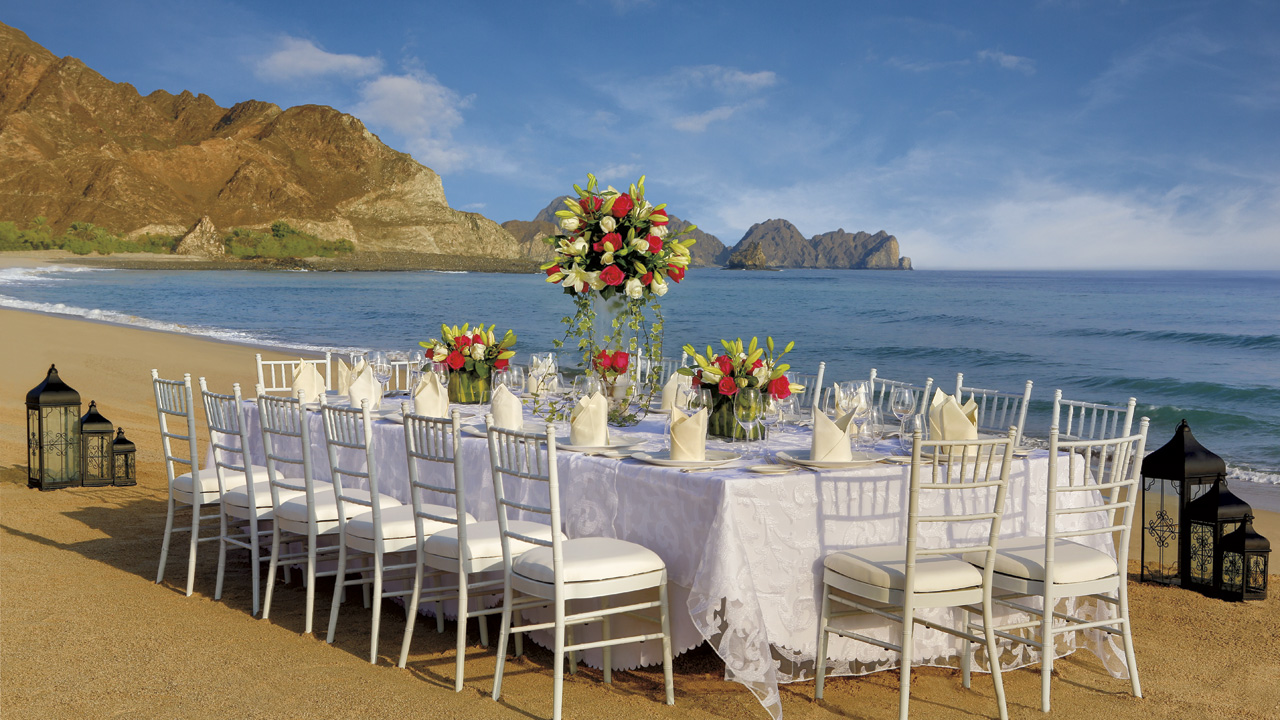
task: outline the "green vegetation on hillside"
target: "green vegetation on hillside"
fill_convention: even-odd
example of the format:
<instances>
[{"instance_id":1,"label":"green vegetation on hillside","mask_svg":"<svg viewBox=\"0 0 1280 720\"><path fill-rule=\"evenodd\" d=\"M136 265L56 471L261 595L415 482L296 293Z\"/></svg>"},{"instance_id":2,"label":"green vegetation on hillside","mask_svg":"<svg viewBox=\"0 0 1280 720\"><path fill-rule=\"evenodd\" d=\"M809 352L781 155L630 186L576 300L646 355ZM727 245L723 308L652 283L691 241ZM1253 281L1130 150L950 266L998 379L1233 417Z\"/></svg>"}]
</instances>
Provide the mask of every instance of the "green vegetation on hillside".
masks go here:
<instances>
[{"instance_id":1,"label":"green vegetation on hillside","mask_svg":"<svg viewBox=\"0 0 1280 720\"><path fill-rule=\"evenodd\" d=\"M26 251L60 249L79 255L125 253L172 254L181 238L172 236L148 234L129 239L87 222L74 222L63 234L55 234L45 217L38 217L25 229L19 229L15 222L0 220L0 251ZM296 229L280 220L266 233L238 227L222 238L228 255L240 259L273 258L333 257L354 252L354 245L346 239L328 241Z\"/></svg>"}]
</instances>

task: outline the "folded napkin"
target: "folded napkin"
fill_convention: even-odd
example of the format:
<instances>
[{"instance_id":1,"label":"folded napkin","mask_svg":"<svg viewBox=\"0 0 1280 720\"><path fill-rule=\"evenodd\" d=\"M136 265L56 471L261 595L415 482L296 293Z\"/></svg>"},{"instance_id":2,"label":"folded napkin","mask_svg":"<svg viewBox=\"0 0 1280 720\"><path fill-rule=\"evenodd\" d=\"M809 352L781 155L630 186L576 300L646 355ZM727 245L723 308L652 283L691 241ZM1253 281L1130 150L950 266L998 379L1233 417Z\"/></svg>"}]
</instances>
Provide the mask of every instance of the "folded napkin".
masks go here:
<instances>
[{"instance_id":1,"label":"folded napkin","mask_svg":"<svg viewBox=\"0 0 1280 720\"><path fill-rule=\"evenodd\" d=\"M348 393L353 375L352 368L344 361L338 358L337 363L337 376L336 385L333 389L337 392L345 395Z\"/></svg>"},{"instance_id":2,"label":"folded napkin","mask_svg":"<svg viewBox=\"0 0 1280 720\"><path fill-rule=\"evenodd\" d=\"M531 358L530 364L526 378L526 392L537 395L552 389L548 386L553 381L556 365L554 359Z\"/></svg>"},{"instance_id":3,"label":"folded napkin","mask_svg":"<svg viewBox=\"0 0 1280 720\"><path fill-rule=\"evenodd\" d=\"M381 385L374 377L371 367L362 363L356 367L361 368L359 372L354 372L347 394L352 408L360 408L362 400L369 400L369 410L378 410L381 405Z\"/></svg>"},{"instance_id":4,"label":"folded napkin","mask_svg":"<svg viewBox=\"0 0 1280 720\"><path fill-rule=\"evenodd\" d=\"M952 440L959 441L976 440L978 436L976 425L977 417L977 403L971 398L962 406L955 397L936 389L929 412L930 440ZM949 446L942 446L941 451L945 453L950 452Z\"/></svg>"},{"instance_id":5,"label":"folded napkin","mask_svg":"<svg viewBox=\"0 0 1280 720\"><path fill-rule=\"evenodd\" d=\"M667 411L672 409L681 393L690 386L692 378L675 373L673 373L665 384L662 389L660 410Z\"/></svg>"},{"instance_id":6,"label":"folded napkin","mask_svg":"<svg viewBox=\"0 0 1280 720\"><path fill-rule=\"evenodd\" d=\"M848 413L836 421L832 421L816 405L813 411L813 428L810 461L841 462L852 460L850 429L857 426L852 422L853 412Z\"/></svg>"},{"instance_id":7,"label":"folded napkin","mask_svg":"<svg viewBox=\"0 0 1280 720\"><path fill-rule=\"evenodd\" d=\"M511 392L505 384L501 384L492 392L491 403L491 410L495 427L519 431L523 429L523 405L520 399Z\"/></svg>"},{"instance_id":8,"label":"folded napkin","mask_svg":"<svg viewBox=\"0 0 1280 720\"><path fill-rule=\"evenodd\" d=\"M677 408L672 407L670 421L670 459L680 461L704 461L708 419L708 414L705 408L691 415L687 416Z\"/></svg>"},{"instance_id":9,"label":"folded napkin","mask_svg":"<svg viewBox=\"0 0 1280 720\"><path fill-rule=\"evenodd\" d=\"M302 402L307 403L321 402L326 391L325 381L314 363L304 360L300 360L293 373L292 386L292 395L296 397L302 392Z\"/></svg>"},{"instance_id":10,"label":"folded napkin","mask_svg":"<svg viewBox=\"0 0 1280 720\"><path fill-rule=\"evenodd\" d=\"M414 412L419 415L437 418L444 418L449 416L449 400L447 390L442 384L435 373L427 372L421 376L412 393Z\"/></svg>"},{"instance_id":11,"label":"folded napkin","mask_svg":"<svg viewBox=\"0 0 1280 720\"><path fill-rule=\"evenodd\" d=\"M599 391L590 396L582 398L570 412L570 445L599 447L608 445L608 402Z\"/></svg>"}]
</instances>

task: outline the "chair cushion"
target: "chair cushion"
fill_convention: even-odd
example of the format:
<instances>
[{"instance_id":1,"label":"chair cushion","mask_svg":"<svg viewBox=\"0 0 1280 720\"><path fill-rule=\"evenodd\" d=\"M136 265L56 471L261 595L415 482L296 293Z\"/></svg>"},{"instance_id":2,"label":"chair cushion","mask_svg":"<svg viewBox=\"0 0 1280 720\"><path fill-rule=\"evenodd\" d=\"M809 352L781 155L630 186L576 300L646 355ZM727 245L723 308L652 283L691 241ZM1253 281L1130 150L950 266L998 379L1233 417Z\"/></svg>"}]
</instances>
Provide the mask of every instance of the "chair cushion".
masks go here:
<instances>
[{"instance_id":1,"label":"chair cushion","mask_svg":"<svg viewBox=\"0 0 1280 720\"><path fill-rule=\"evenodd\" d=\"M665 565L657 554L641 545L613 538L592 537L567 540L561 544L563 560L563 576L565 583L585 582L606 580L633 576L664 569ZM538 546L522 554L513 562L512 571L528 579L544 583L554 583L553 551L551 547Z\"/></svg>"},{"instance_id":2,"label":"chair cushion","mask_svg":"<svg viewBox=\"0 0 1280 720\"><path fill-rule=\"evenodd\" d=\"M253 483L254 498L256 502L256 508L271 508L273 504L270 483L266 481ZM249 506L248 485L246 484L227 491L223 497L224 502L234 506L246 508ZM301 491L282 489L277 490L282 502L301 496L305 499L305 493Z\"/></svg>"},{"instance_id":3,"label":"chair cushion","mask_svg":"<svg viewBox=\"0 0 1280 720\"><path fill-rule=\"evenodd\" d=\"M906 577L906 546L878 546L840 551L827 556L824 560L825 567L844 576L874 586L905 591ZM917 557L915 577L915 592L944 592L980 586L982 582L982 574L971 564L951 556L926 555Z\"/></svg>"},{"instance_id":4,"label":"chair cushion","mask_svg":"<svg viewBox=\"0 0 1280 720\"><path fill-rule=\"evenodd\" d=\"M216 471L211 468L200 470L200 493L217 493L219 488ZM192 493L193 482L191 473L187 473L174 478L172 485L173 489L187 494ZM246 481L243 472L224 470L224 484L227 489L245 485ZM251 466L249 470L255 482L266 481L270 479L267 469L263 466Z\"/></svg>"},{"instance_id":5,"label":"chair cushion","mask_svg":"<svg viewBox=\"0 0 1280 720\"><path fill-rule=\"evenodd\" d=\"M331 489L314 493L317 522L336 522L338 518L336 499ZM307 522L308 516L305 494L282 503L274 515L282 519L298 522ZM348 518L369 511L367 506L347 502L343 507ZM381 508L400 506L400 501L388 495L381 495ZM357 497L368 500L370 495L366 490L345 489L344 494L349 497Z\"/></svg>"},{"instance_id":6,"label":"chair cushion","mask_svg":"<svg viewBox=\"0 0 1280 720\"><path fill-rule=\"evenodd\" d=\"M413 505L400 505L388 508L384 503L381 507L381 519L384 538L412 538L416 537ZM350 518L346 524L346 532L352 536L369 539L374 539L373 513L370 509ZM423 518L424 534L433 534L454 526L448 523ZM422 508L424 512L445 517L456 514L456 510L450 507L423 504ZM465 515L468 522L475 522L473 516Z\"/></svg>"},{"instance_id":7,"label":"chair cushion","mask_svg":"<svg viewBox=\"0 0 1280 720\"><path fill-rule=\"evenodd\" d=\"M1105 553L1067 539L1057 539L1055 543L1054 584L1084 582L1117 575L1117 565L1115 560ZM994 571L1001 574L1043 582L1045 578L1045 550L1046 538L1041 535L1001 541L997 551ZM985 553L974 552L963 555L965 560L979 567L985 564Z\"/></svg>"},{"instance_id":8,"label":"chair cushion","mask_svg":"<svg viewBox=\"0 0 1280 720\"><path fill-rule=\"evenodd\" d=\"M498 521L488 521L468 524L467 532L468 559L495 558L501 557L502 553ZM428 537L426 544L426 552L440 557L458 558L458 531L456 525ZM549 525L528 521L508 521L508 531L540 539L551 540L551 529ZM514 557L539 546L512 538L511 543L511 552Z\"/></svg>"}]
</instances>

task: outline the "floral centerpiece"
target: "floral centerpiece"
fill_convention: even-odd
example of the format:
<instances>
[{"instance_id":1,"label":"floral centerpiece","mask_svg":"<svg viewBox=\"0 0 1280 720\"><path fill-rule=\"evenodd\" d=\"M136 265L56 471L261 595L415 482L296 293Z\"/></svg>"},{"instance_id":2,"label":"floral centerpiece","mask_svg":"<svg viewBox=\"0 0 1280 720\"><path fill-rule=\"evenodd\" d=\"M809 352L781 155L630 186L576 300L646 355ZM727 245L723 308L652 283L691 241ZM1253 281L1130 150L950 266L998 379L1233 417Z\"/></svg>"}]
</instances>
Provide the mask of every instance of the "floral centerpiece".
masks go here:
<instances>
[{"instance_id":1,"label":"floral centerpiece","mask_svg":"<svg viewBox=\"0 0 1280 720\"><path fill-rule=\"evenodd\" d=\"M556 212L563 234L546 238L556 257L542 266L548 282L558 284L575 301L576 313L563 319L569 330L557 348L574 337L582 354L582 367L599 376L610 402L610 423L625 426L638 422L652 397L654 378L645 377L645 372L656 372L657 365L632 361L662 359L662 311L657 299L667 294L671 283L681 283L691 260L690 248L697 240L683 236L696 228L691 225L679 233L671 233L665 205L654 206L645 199L644 176L624 193L610 187L600 192L595 175L588 175L587 189L574 185L578 198L565 200L566 208ZM654 314L652 323L645 317L646 308Z\"/></svg>"},{"instance_id":2,"label":"floral centerpiece","mask_svg":"<svg viewBox=\"0 0 1280 720\"><path fill-rule=\"evenodd\" d=\"M772 337L767 337L765 346L761 347L756 337L752 337L748 345L742 339L720 340L725 353L715 355L711 346L707 346L705 355L697 352L692 345L685 345L684 350L695 362L697 368L682 368L677 372L691 377L694 388L707 389L711 394L713 403L708 420L708 434L735 439L748 439L748 434L735 420L733 407L734 398L741 389L757 389L771 399L783 399L804 388L791 384L784 374L790 369L790 365L779 361L794 348L794 342L789 342L783 350L775 356L775 345ZM754 426L749 439L759 439L760 427Z\"/></svg>"},{"instance_id":3,"label":"floral centerpiece","mask_svg":"<svg viewBox=\"0 0 1280 720\"><path fill-rule=\"evenodd\" d=\"M427 362L441 364L449 375L448 392L450 401L458 403L481 403L489 401L491 376L506 369L515 353L516 334L508 329L501 340L497 342L493 324L486 329L482 322L473 328L468 324L450 326L442 324L440 338L418 343L427 350L425 354Z\"/></svg>"}]
</instances>

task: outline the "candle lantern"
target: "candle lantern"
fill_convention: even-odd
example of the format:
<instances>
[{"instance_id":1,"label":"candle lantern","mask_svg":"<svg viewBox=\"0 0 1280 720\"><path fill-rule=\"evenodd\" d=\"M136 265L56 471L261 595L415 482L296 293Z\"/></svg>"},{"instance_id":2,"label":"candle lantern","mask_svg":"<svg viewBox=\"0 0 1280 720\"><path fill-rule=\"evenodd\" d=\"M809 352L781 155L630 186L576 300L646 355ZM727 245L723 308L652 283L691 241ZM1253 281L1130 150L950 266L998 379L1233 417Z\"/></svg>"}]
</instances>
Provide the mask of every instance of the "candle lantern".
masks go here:
<instances>
[{"instance_id":1,"label":"candle lantern","mask_svg":"<svg viewBox=\"0 0 1280 720\"><path fill-rule=\"evenodd\" d=\"M113 481L112 462L112 438L114 434L114 425L98 412L95 401L91 401L88 411L80 420L81 449L80 454L81 463L80 476L82 485L88 487L97 487L111 485Z\"/></svg>"},{"instance_id":2,"label":"candle lantern","mask_svg":"<svg viewBox=\"0 0 1280 720\"><path fill-rule=\"evenodd\" d=\"M1251 507L1224 487L1220 480L1206 493L1187 505L1188 562L1183 564L1181 581L1183 587L1196 590L1204 594L1216 596L1222 593L1224 563L1225 539L1244 525L1246 519L1252 515Z\"/></svg>"},{"instance_id":3,"label":"candle lantern","mask_svg":"<svg viewBox=\"0 0 1280 720\"><path fill-rule=\"evenodd\" d=\"M79 454L80 448L79 427L80 395L60 379L55 366L51 365L45 380L26 395L28 456L28 485L42 490L53 490L79 484L80 470Z\"/></svg>"},{"instance_id":4,"label":"candle lantern","mask_svg":"<svg viewBox=\"0 0 1280 720\"><path fill-rule=\"evenodd\" d=\"M1251 600L1261 600L1266 598L1270 546L1269 541L1254 530L1252 524L1253 515L1248 515L1238 529L1223 539L1221 594L1224 599L1240 601Z\"/></svg>"},{"instance_id":5,"label":"candle lantern","mask_svg":"<svg viewBox=\"0 0 1280 720\"><path fill-rule=\"evenodd\" d=\"M1169 443L1149 454L1142 461L1143 490L1139 517L1142 524L1140 580L1172 585L1180 583L1186 585L1191 549L1188 527L1188 504L1205 494L1212 485L1226 478L1226 463L1221 457L1205 448L1193 436L1187 422L1182 420ZM1148 509L1148 492L1158 491L1159 503L1152 513Z\"/></svg>"},{"instance_id":6,"label":"candle lantern","mask_svg":"<svg viewBox=\"0 0 1280 720\"><path fill-rule=\"evenodd\" d=\"M136 485L136 445L125 437L123 428L119 428L118 433L112 444L112 467L113 485L118 486L129 486Z\"/></svg>"}]
</instances>

